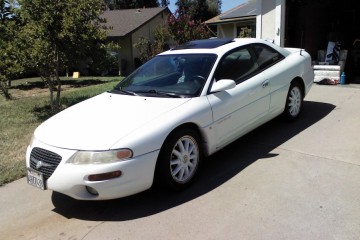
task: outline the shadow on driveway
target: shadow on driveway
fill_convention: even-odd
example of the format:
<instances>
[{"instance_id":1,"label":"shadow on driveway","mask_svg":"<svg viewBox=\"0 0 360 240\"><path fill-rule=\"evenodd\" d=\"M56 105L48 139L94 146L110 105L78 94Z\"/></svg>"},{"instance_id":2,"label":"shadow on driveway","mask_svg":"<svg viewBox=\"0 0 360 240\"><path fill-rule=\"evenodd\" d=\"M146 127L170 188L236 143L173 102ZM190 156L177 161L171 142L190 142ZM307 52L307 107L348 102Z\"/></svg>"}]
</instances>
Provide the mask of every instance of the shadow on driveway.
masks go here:
<instances>
[{"instance_id":1,"label":"shadow on driveway","mask_svg":"<svg viewBox=\"0 0 360 240\"><path fill-rule=\"evenodd\" d=\"M264 158L270 158L274 156L271 151L327 116L336 106L331 104L309 101L305 101L302 115L299 120L289 123L283 121L277 118L244 136L227 147L216 153L205 160L203 165L202 172L197 181L189 188L181 192L167 192L156 189L151 189L133 196L120 199L101 201L77 201L59 193L53 192L52 199L54 206L53 211L67 218L73 218L92 221L125 221L153 215L185 203L205 194L220 186L226 182L259 159Z\"/></svg>"}]
</instances>

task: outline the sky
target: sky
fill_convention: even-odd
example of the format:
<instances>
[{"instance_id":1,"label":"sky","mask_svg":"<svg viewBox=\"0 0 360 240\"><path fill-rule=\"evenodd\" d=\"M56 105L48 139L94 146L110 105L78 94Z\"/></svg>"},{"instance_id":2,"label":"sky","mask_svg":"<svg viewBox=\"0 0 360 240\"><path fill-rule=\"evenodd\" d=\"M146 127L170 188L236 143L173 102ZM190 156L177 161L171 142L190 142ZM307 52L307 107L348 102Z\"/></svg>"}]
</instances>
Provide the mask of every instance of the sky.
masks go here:
<instances>
[{"instance_id":1,"label":"sky","mask_svg":"<svg viewBox=\"0 0 360 240\"><path fill-rule=\"evenodd\" d=\"M230 9L235 7L245 2L247 0L222 0L222 5L221 9L223 13L224 12L230 10ZM170 0L170 4L169 7L172 12L175 12L176 8L175 4L176 0Z\"/></svg>"}]
</instances>

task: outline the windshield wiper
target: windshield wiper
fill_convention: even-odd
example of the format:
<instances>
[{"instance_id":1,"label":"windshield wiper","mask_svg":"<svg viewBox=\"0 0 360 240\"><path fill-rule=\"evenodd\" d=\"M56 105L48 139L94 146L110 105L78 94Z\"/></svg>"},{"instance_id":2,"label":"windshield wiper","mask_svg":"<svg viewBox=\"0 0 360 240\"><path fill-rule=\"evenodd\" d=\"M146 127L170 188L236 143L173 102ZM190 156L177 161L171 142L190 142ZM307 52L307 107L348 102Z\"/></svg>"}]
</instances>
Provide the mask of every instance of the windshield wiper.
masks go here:
<instances>
[{"instance_id":1,"label":"windshield wiper","mask_svg":"<svg viewBox=\"0 0 360 240\"><path fill-rule=\"evenodd\" d=\"M152 89L145 92L144 90L144 93L148 93L157 95L161 96L165 96L175 98L181 98L183 97L175 93L167 92L158 91L154 89Z\"/></svg>"},{"instance_id":2,"label":"windshield wiper","mask_svg":"<svg viewBox=\"0 0 360 240\"><path fill-rule=\"evenodd\" d=\"M119 93L128 95L137 96L138 96L135 92L124 90L120 88L115 88L109 92L114 93Z\"/></svg>"}]
</instances>

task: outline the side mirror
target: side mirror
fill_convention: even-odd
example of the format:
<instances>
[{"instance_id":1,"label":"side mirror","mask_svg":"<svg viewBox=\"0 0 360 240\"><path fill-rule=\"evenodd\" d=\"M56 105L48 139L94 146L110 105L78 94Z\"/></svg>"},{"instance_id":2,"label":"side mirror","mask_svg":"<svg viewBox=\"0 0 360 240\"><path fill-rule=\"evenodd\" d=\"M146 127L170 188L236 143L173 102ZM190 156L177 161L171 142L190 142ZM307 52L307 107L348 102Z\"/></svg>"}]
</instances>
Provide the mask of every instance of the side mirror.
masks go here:
<instances>
[{"instance_id":1,"label":"side mirror","mask_svg":"<svg viewBox=\"0 0 360 240\"><path fill-rule=\"evenodd\" d=\"M211 88L211 93L223 91L231 89L235 87L236 85L235 81L230 79L224 79L214 82Z\"/></svg>"}]
</instances>

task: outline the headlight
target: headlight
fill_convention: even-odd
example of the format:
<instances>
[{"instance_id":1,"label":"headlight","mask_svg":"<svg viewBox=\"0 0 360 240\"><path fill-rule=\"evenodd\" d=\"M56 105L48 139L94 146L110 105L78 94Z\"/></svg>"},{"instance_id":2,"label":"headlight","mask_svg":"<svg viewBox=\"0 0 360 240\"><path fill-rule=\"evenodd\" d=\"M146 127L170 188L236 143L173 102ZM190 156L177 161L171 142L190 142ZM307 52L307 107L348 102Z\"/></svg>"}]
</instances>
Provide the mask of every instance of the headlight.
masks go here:
<instances>
[{"instance_id":1,"label":"headlight","mask_svg":"<svg viewBox=\"0 0 360 240\"><path fill-rule=\"evenodd\" d=\"M117 162L126 160L131 158L133 154L131 150L129 149L119 149L121 150L101 151L79 151L74 154L70 159L66 161L66 163L79 164L101 164Z\"/></svg>"}]
</instances>

